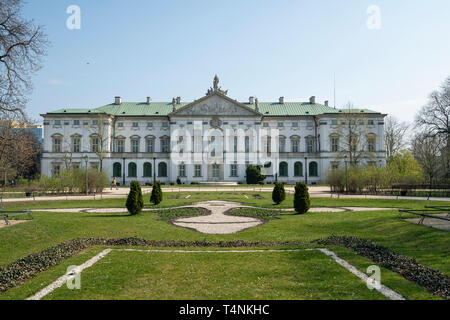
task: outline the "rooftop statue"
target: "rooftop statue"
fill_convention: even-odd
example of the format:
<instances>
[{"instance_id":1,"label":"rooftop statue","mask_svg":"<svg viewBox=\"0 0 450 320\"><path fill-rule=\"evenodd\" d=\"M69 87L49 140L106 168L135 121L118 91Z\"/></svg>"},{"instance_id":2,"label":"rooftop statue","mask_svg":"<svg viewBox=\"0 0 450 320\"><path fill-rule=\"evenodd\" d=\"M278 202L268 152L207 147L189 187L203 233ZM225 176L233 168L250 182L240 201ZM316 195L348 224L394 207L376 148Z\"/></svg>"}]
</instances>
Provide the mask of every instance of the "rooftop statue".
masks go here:
<instances>
[{"instance_id":1,"label":"rooftop statue","mask_svg":"<svg viewBox=\"0 0 450 320\"><path fill-rule=\"evenodd\" d=\"M217 75L215 75L213 82L213 87L212 87L207 91L206 95L210 95L215 92L218 92L224 95L226 95L228 94L228 90L222 90L220 86L219 88L219 79Z\"/></svg>"}]
</instances>

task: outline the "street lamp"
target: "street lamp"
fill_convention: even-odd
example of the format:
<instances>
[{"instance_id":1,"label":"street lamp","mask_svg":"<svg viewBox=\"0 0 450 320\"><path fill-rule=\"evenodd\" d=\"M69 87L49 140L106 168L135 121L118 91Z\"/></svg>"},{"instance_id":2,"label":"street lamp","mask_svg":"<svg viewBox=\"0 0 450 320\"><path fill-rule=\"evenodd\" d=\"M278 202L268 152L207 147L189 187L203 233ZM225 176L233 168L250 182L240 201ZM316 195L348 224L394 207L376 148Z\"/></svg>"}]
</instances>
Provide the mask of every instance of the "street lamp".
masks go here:
<instances>
[{"instance_id":1,"label":"street lamp","mask_svg":"<svg viewBox=\"0 0 450 320\"><path fill-rule=\"evenodd\" d=\"M88 163L89 159L88 155L85 155L84 157L86 169L85 167L85 194L88 195Z\"/></svg>"},{"instance_id":2,"label":"street lamp","mask_svg":"<svg viewBox=\"0 0 450 320\"><path fill-rule=\"evenodd\" d=\"M156 157L153 157L153 185L155 184L156 180Z\"/></svg>"},{"instance_id":3,"label":"street lamp","mask_svg":"<svg viewBox=\"0 0 450 320\"><path fill-rule=\"evenodd\" d=\"M308 173L307 158L306 156L305 159L305 183L307 186L308 182L308 178L307 180Z\"/></svg>"},{"instance_id":4,"label":"street lamp","mask_svg":"<svg viewBox=\"0 0 450 320\"><path fill-rule=\"evenodd\" d=\"M346 182L346 193L348 193L348 175L347 160L347 155L345 155L345 161L344 159L345 164L345 168Z\"/></svg>"}]
</instances>

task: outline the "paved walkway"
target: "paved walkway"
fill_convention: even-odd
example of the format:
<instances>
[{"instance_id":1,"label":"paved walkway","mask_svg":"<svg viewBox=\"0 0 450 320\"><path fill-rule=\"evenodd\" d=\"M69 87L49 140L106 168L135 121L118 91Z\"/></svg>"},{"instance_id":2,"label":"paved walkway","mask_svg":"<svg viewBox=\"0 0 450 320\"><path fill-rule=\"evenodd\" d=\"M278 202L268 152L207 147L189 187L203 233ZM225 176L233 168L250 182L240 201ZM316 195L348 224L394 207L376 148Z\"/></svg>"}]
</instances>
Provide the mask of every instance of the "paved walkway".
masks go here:
<instances>
[{"instance_id":1,"label":"paved walkway","mask_svg":"<svg viewBox=\"0 0 450 320\"><path fill-rule=\"evenodd\" d=\"M426 197L411 197L371 195L360 195L332 194L329 187L323 186L309 186L309 192L311 197L316 198L329 198L352 199L388 199L421 200L427 200L429 199ZM92 200L118 198L125 198L130 190L126 188L113 189L105 188L102 194L88 195L48 196L42 196L36 197L36 200L43 201L76 200ZM162 187L163 192L171 193L186 192L258 192L273 192L273 187ZM3 198L1 202L11 202L34 201L32 197L30 198ZM430 200L441 201L450 201L450 197L446 198L442 197L429 198ZM142 187L142 191L144 195L151 193L152 187ZM285 189L287 193L294 193L294 187L286 187Z\"/></svg>"},{"instance_id":2,"label":"paved walkway","mask_svg":"<svg viewBox=\"0 0 450 320\"><path fill-rule=\"evenodd\" d=\"M181 218L175 220L171 222L173 225L190 229L207 234L230 234L239 232L249 228L257 226L266 222L263 220L251 217L245 217L233 216L225 214L228 210L235 208L253 208L255 207L246 206L239 203L215 200L217 201L208 201L200 202L187 206L167 208L143 209L145 212L166 210L170 209L195 207L196 208L203 208L208 210L212 213L210 215L193 217ZM31 210L35 212L76 213L127 213L127 208L70 208L68 209L39 209ZM395 210L395 208L381 208L359 207L312 207L309 212L327 212L364 211L387 210ZM289 208L283 209L257 208L261 209L293 212L295 210Z\"/></svg>"},{"instance_id":3,"label":"paved walkway","mask_svg":"<svg viewBox=\"0 0 450 320\"><path fill-rule=\"evenodd\" d=\"M423 224L423 225L439 229L441 230L450 231L450 221L445 221L445 220L429 218L428 217L424 219ZM409 219L405 219L406 221L418 224L421 219L422 218L413 218ZM445 214L434 214L437 216L443 217L443 218L447 217L447 214L443 213Z\"/></svg>"}]
</instances>

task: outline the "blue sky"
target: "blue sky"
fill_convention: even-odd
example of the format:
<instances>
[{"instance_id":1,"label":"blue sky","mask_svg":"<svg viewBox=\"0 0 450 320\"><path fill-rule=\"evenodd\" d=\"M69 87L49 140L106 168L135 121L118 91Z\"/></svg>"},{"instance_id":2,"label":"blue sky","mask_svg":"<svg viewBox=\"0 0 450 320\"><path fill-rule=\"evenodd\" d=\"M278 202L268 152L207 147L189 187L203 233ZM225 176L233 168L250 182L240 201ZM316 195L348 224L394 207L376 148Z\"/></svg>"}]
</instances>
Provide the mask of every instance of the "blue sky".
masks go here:
<instances>
[{"instance_id":1,"label":"blue sky","mask_svg":"<svg viewBox=\"0 0 450 320\"><path fill-rule=\"evenodd\" d=\"M425 102L430 92L438 88L446 77L450 76L450 41L448 41L450 0L384 0L309 1L291 0L168 0L164 1L142 0L29 0L24 9L24 15L45 26L52 44L44 61L44 67L34 76L34 89L28 107L29 114L41 121L39 114L60 108L95 107L111 103L117 94L125 101L144 101L146 96L151 96L154 101L171 101L172 97L181 96L183 101L191 101L202 97L211 85L214 75L218 74L222 88L229 90L229 97L245 102L249 96L256 96L262 101L275 101L282 95L287 100L305 100L314 94L318 101L329 100L333 105L333 74L336 73L336 105L340 107L351 101L355 107L370 108L393 115L407 121L413 120L416 112ZM71 5L78 5L81 10L81 30L68 30L66 8ZM378 5L381 13L381 29L370 30L366 23L369 17L367 10L370 5Z\"/></svg>"}]
</instances>

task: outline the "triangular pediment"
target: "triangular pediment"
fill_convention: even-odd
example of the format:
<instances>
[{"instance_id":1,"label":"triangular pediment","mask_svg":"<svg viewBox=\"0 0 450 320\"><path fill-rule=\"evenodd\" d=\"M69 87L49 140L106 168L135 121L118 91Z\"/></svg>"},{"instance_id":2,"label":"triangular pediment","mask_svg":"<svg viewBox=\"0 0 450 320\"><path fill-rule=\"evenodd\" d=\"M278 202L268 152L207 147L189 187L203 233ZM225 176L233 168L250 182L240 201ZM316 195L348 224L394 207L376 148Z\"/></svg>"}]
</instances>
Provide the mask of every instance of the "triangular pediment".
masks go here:
<instances>
[{"instance_id":1,"label":"triangular pediment","mask_svg":"<svg viewBox=\"0 0 450 320\"><path fill-rule=\"evenodd\" d=\"M170 114L172 116L261 116L260 113L224 95L217 92L213 93L193 102Z\"/></svg>"}]
</instances>

